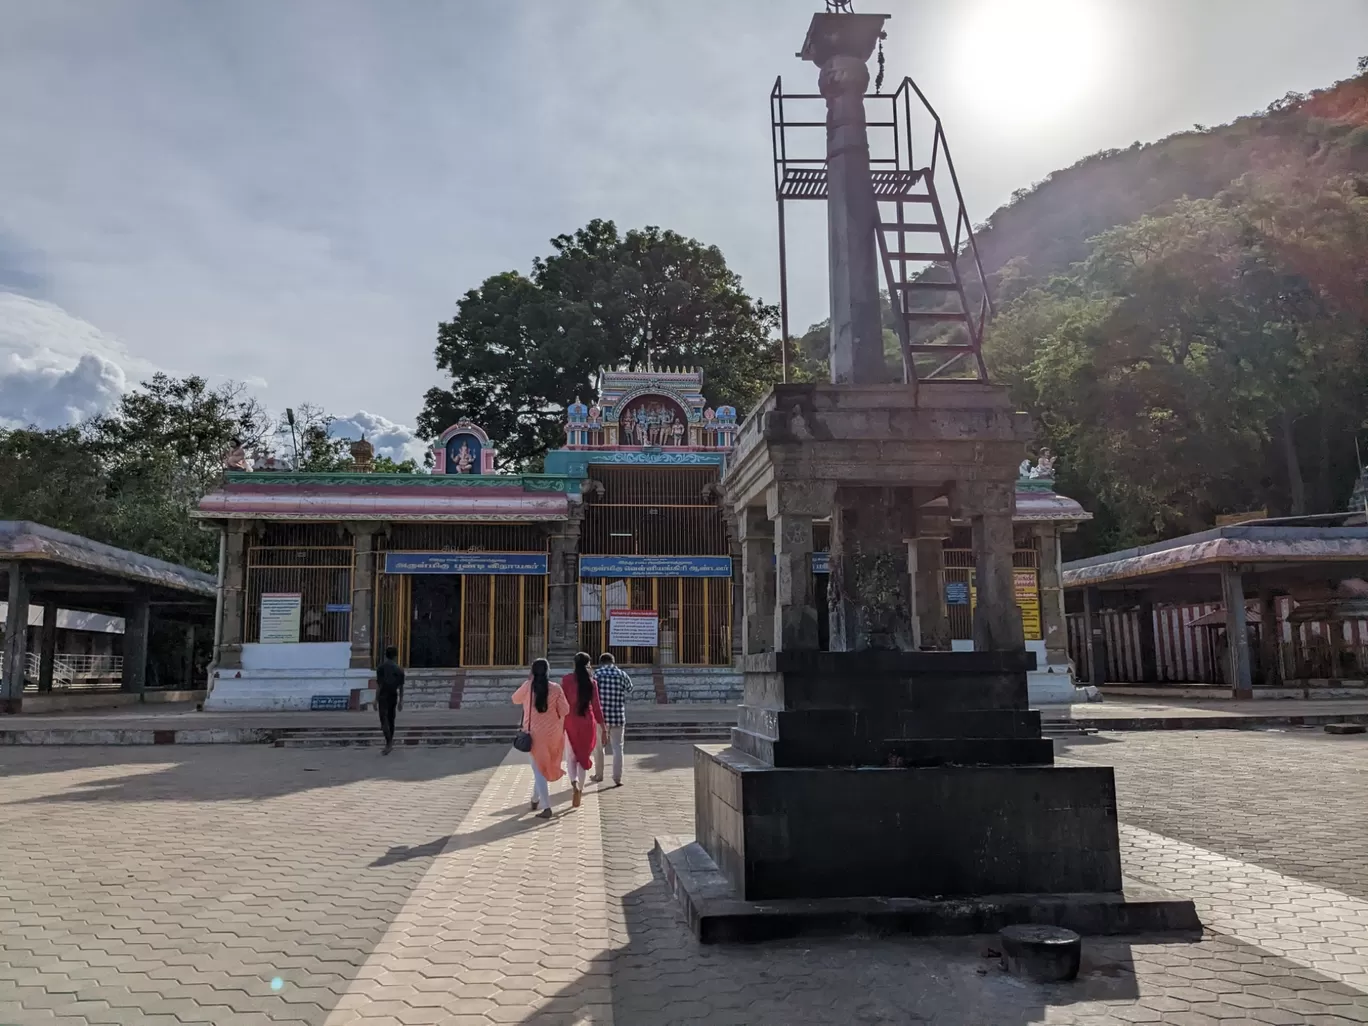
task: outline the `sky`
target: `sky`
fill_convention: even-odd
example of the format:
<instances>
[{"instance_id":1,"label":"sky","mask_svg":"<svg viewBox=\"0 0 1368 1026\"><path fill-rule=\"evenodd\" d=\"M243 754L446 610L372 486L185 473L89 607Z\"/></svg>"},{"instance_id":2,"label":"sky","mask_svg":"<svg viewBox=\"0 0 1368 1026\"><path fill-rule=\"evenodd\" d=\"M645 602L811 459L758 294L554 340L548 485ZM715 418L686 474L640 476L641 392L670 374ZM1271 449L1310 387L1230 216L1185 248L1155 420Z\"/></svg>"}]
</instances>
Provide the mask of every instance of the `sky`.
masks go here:
<instances>
[{"instance_id":1,"label":"sky","mask_svg":"<svg viewBox=\"0 0 1368 1026\"><path fill-rule=\"evenodd\" d=\"M627 228L658 224L719 246L752 295L778 299L777 242L770 153L769 92L779 74L790 91L814 91L816 69L795 58L818 0L403 0L231 0L0 0L0 424L55 425L94 414L156 370L244 382L273 410L312 401L337 415L342 433L365 432L395 456L417 449L411 429L427 387L446 383L432 360L437 323L452 317L458 297L495 272L528 269L550 238L601 216ZM1368 0L855 0L856 11L888 13L888 83L912 74L942 115L973 221L982 221L1014 192L1091 153L1249 114L1291 90L1306 91L1349 76L1368 45ZM790 217L790 291L795 331L826 316L825 241L821 207L814 204Z\"/></svg>"}]
</instances>

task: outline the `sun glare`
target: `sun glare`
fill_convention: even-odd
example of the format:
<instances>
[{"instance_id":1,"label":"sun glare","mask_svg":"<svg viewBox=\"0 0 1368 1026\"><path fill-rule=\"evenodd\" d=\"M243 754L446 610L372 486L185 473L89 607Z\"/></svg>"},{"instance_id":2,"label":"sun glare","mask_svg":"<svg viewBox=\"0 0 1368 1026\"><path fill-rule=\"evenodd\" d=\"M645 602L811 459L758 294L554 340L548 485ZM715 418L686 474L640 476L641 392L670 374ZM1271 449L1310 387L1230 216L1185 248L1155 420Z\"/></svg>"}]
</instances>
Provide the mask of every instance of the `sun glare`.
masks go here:
<instances>
[{"instance_id":1,"label":"sun glare","mask_svg":"<svg viewBox=\"0 0 1368 1026\"><path fill-rule=\"evenodd\" d=\"M1067 116L1098 84L1112 45L1112 32L1106 0L979 0L964 5L957 51L957 79L972 105L1015 125L1038 128Z\"/></svg>"}]
</instances>

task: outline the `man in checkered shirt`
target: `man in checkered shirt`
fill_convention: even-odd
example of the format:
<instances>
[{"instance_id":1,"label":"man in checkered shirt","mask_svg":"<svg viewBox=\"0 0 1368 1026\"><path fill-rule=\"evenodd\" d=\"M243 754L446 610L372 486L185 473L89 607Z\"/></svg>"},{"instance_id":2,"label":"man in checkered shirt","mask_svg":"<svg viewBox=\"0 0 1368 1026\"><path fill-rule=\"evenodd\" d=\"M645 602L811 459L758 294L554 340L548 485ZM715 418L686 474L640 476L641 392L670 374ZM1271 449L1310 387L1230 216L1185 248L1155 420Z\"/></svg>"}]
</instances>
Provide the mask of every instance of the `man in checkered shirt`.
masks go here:
<instances>
[{"instance_id":1,"label":"man in checkered shirt","mask_svg":"<svg viewBox=\"0 0 1368 1026\"><path fill-rule=\"evenodd\" d=\"M623 762L623 744L627 695L634 689L630 676L616 665L614 657L610 652L600 655L596 676L599 697L604 717L604 726L599 734L595 760L596 774L593 779L597 781L603 781L604 747L610 740L613 759L613 781L615 786L621 786Z\"/></svg>"}]
</instances>

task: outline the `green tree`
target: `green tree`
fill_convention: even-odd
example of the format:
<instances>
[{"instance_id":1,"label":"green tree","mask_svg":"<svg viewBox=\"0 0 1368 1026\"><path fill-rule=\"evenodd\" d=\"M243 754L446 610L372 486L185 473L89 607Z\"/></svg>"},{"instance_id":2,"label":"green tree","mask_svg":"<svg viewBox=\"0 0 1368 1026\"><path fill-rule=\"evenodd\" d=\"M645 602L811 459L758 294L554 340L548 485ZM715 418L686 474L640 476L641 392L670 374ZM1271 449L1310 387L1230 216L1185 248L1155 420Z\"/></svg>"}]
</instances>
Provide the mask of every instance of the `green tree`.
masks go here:
<instances>
[{"instance_id":1,"label":"green tree","mask_svg":"<svg viewBox=\"0 0 1368 1026\"><path fill-rule=\"evenodd\" d=\"M105 536L109 510L103 452L77 427L46 431L31 429L0 429L0 519L33 521L62 530L98 538Z\"/></svg>"},{"instance_id":2,"label":"green tree","mask_svg":"<svg viewBox=\"0 0 1368 1026\"><path fill-rule=\"evenodd\" d=\"M1352 440L1368 389L1362 300L1368 289L1368 206L1351 180L1296 181L1250 177L1210 200L1187 200L1092 239L1088 260L1044 284L1030 283L1003 306L988 338L991 366L1038 419L1042 439L1064 454L1066 474L1105 509L1115 545L1209 526L1214 513L1263 506L1293 514L1333 507L1353 479Z\"/></svg>"},{"instance_id":3,"label":"green tree","mask_svg":"<svg viewBox=\"0 0 1368 1026\"><path fill-rule=\"evenodd\" d=\"M551 239L552 254L534 261L530 277L511 271L493 276L461 298L455 318L438 326L437 366L452 376L450 387L429 389L418 422L420 432L430 438L463 416L477 422L499 441L501 459L513 466L531 466L563 437L564 406L575 398L596 399L595 371L650 362L656 366L696 366L703 369L708 400L747 409L778 376L778 344L770 335L777 318L776 309L750 297L717 248L653 226L620 234L614 222L595 220L579 231Z\"/></svg>"}]
</instances>

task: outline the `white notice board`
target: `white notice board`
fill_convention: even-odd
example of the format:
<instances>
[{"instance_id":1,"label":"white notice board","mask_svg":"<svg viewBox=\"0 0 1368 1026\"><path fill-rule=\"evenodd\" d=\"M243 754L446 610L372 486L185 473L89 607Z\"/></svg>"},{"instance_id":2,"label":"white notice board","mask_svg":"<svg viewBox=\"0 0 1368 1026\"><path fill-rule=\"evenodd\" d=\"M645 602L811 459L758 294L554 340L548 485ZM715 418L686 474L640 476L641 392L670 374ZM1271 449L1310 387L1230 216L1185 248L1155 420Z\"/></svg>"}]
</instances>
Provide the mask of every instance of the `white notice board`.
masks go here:
<instances>
[{"instance_id":1,"label":"white notice board","mask_svg":"<svg viewBox=\"0 0 1368 1026\"><path fill-rule=\"evenodd\" d=\"M609 611L609 646L614 647L656 647L659 642L659 620L657 612L653 610L626 610L618 609Z\"/></svg>"},{"instance_id":2,"label":"white notice board","mask_svg":"<svg viewBox=\"0 0 1368 1026\"><path fill-rule=\"evenodd\" d=\"M302 600L301 594L279 593L262 593L260 601L260 622L259 641L264 644L277 643L299 643Z\"/></svg>"}]
</instances>

